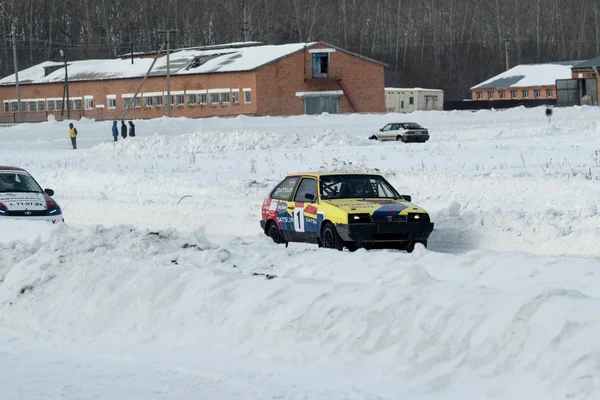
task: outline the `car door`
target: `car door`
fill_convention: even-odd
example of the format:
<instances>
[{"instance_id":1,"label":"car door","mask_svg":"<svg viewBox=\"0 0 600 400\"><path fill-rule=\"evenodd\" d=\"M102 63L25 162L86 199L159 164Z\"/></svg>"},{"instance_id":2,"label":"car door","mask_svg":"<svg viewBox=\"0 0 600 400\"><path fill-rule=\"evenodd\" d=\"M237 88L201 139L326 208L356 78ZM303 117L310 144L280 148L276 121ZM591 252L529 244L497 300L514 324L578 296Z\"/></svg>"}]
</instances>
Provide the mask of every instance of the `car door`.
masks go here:
<instances>
[{"instance_id":1,"label":"car door","mask_svg":"<svg viewBox=\"0 0 600 400\"><path fill-rule=\"evenodd\" d=\"M308 242L317 242L317 229L318 223L317 208L318 204L317 185L317 179L314 177L303 177L299 185L294 198L294 209L293 213L295 237L297 241Z\"/></svg>"},{"instance_id":2,"label":"car door","mask_svg":"<svg viewBox=\"0 0 600 400\"><path fill-rule=\"evenodd\" d=\"M389 123L391 124L388 124L382 128L380 133L377 135L380 140L390 140L391 135L393 135L393 131L392 133L391 131L393 124ZM394 141L395 139L395 134L394 136Z\"/></svg>"}]
</instances>

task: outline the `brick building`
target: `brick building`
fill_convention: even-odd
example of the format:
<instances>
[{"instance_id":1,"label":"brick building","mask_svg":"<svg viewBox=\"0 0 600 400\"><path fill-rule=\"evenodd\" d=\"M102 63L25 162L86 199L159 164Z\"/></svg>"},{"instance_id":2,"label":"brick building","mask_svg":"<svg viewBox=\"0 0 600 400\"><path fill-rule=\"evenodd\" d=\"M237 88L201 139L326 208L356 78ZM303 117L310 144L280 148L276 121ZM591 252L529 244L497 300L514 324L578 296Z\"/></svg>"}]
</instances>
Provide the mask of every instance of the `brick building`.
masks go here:
<instances>
[{"instance_id":1,"label":"brick building","mask_svg":"<svg viewBox=\"0 0 600 400\"><path fill-rule=\"evenodd\" d=\"M582 61L567 61L565 62L559 62L536 64L526 64L518 65L471 88L471 99L480 101L511 100L534 100L557 99L556 81L562 79L568 79L572 77L572 67Z\"/></svg>"},{"instance_id":2,"label":"brick building","mask_svg":"<svg viewBox=\"0 0 600 400\"><path fill-rule=\"evenodd\" d=\"M384 85L384 63L361 56L322 42L270 45L251 42L216 46L174 50L170 53L171 99L173 117L199 117L247 115L270 116L328 113L373 112L385 112ZM121 120L126 106L131 106L126 119L141 119L167 116L167 69L166 54L159 55L154 66L136 98L133 98L155 57L150 54L132 54L117 59L69 61L65 72L65 63L50 61L19 71L19 80L22 121L27 122L45 121L49 118L67 119L67 105L71 119L92 118L99 120ZM0 80L0 98L3 102L0 121L18 121L19 104L16 98L16 82L14 74ZM65 95L68 87L68 103Z\"/></svg>"}]
</instances>

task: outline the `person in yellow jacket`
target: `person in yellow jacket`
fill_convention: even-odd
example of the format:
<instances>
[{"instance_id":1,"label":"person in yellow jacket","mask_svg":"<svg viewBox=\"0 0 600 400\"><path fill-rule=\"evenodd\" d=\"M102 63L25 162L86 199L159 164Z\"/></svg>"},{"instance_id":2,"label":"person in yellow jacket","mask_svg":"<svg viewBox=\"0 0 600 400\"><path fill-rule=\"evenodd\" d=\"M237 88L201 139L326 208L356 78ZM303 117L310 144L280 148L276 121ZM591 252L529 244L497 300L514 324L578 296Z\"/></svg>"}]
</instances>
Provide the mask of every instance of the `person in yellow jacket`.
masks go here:
<instances>
[{"instance_id":1,"label":"person in yellow jacket","mask_svg":"<svg viewBox=\"0 0 600 400\"><path fill-rule=\"evenodd\" d=\"M69 126L69 136L70 136L73 148L73 149L77 149L76 143L77 133L78 133L76 128L74 128L73 123L70 123Z\"/></svg>"}]
</instances>

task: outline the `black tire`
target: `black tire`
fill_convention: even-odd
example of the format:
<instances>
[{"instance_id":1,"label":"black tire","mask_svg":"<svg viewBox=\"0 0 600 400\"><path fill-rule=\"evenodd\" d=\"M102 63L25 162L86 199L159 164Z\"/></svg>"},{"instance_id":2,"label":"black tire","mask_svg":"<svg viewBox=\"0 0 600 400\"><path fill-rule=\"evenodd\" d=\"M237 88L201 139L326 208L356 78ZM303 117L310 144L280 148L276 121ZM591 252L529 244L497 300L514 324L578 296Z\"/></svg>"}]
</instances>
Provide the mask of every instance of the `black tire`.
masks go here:
<instances>
[{"instance_id":1,"label":"black tire","mask_svg":"<svg viewBox=\"0 0 600 400\"><path fill-rule=\"evenodd\" d=\"M272 239L274 243L278 244L282 244L285 243L277 226L275 222L271 221L270 221L267 226L265 231L266 231L267 236L268 236Z\"/></svg>"},{"instance_id":2,"label":"black tire","mask_svg":"<svg viewBox=\"0 0 600 400\"><path fill-rule=\"evenodd\" d=\"M396 141L398 141L405 142L404 138L400 135L398 135L396 139Z\"/></svg>"},{"instance_id":3,"label":"black tire","mask_svg":"<svg viewBox=\"0 0 600 400\"><path fill-rule=\"evenodd\" d=\"M326 222L323 227L321 233L321 246L325 248L338 249L336 250L343 251L344 243L338 233L334 225L330 222Z\"/></svg>"}]
</instances>

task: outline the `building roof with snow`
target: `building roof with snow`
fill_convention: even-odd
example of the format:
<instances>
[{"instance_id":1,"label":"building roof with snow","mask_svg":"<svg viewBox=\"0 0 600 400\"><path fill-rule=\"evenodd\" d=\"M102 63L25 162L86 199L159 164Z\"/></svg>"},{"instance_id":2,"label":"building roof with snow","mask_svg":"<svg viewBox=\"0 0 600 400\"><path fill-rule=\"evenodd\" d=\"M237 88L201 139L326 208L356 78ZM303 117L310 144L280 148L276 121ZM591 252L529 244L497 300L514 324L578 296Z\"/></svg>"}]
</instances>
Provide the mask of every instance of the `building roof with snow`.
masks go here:
<instances>
[{"instance_id":1,"label":"building roof with snow","mask_svg":"<svg viewBox=\"0 0 600 400\"><path fill-rule=\"evenodd\" d=\"M253 71L259 68L318 44L323 44L341 51L387 67L385 63L344 50L323 42L311 42L276 45L262 45L258 42L249 42L246 47L241 43L236 43L198 48L175 49L170 52L170 72L172 76L192 74L224 73ZM154 57L136 58L134 53L134 63L125 55L120 55L123 58L67 61L68 81L90 81L139 78L144 76L154 60ZM19 71L19 84L38 84L63 82L65 77L64 62L47 61ZM166 76L166 54L160 54L149 76ZM16 81L14 73L0 80L0 86L16 85ZM142 53L147 56L153 53Z\"/></svg>"},{"instance_id":2,"label":"building roof with snow","mask_svg":"<svg viewBox=\"0 0 600 400\"><path fill-rule=\"evenodd\" d=\"M545 63L533 64L524 64L518 65L475 86L471 87L471 90L482 89L517 88L522 87L545 86L554 86L557 79L569 79L573 76L571 69L583 61L569 61Z\"/></svg>"}]
</instances>

